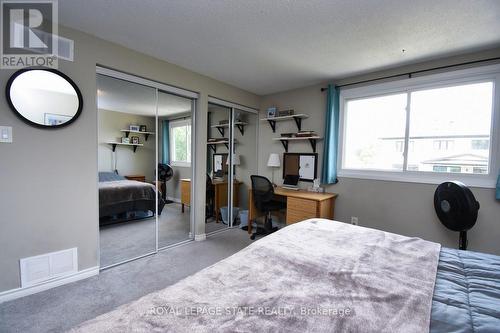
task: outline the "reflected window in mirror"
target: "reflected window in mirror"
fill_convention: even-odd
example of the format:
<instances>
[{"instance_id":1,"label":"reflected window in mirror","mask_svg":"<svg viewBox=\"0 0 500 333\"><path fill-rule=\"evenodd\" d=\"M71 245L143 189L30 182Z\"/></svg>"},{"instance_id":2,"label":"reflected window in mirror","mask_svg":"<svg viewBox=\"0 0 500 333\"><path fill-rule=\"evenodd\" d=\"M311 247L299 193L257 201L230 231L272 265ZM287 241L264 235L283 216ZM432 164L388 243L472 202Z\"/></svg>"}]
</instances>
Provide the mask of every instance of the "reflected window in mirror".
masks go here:
<instances>
[{"instance_id":1,"label":"reflected window in mirror","mask_svg":"<svg viewBox=\"0 0 500 333\"><path fill-rule=\"evenodd\" d=\"M190 119L177 120L169 122L170 150L170 162L172 166L191 167L191 119Z\"/></svg>"}]
</instances>

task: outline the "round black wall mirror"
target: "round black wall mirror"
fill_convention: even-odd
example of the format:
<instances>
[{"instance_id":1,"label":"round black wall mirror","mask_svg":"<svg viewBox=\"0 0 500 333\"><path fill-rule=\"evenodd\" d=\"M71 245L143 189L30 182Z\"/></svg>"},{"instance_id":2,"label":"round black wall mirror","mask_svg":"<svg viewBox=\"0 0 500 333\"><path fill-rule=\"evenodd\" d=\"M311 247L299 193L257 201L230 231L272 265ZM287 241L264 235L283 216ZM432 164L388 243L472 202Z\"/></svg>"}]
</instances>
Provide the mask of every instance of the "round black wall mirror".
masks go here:
<instances>
[{"instance_id":1,"label":"round black wall mirror","mask_svg":"<svg viewBox=\"0 0 500 333\"><path fill-rule=\"evenodd\" d=\"M6 97L9 105L16 115L30 125L41 128L58 128L66 126L75 121L81 113L83 105L83 100L81 92L73 81L66 75L55 69L41 68L25 68L14 73L7 82L6 91Z\"/></svg>"}]
</instances>

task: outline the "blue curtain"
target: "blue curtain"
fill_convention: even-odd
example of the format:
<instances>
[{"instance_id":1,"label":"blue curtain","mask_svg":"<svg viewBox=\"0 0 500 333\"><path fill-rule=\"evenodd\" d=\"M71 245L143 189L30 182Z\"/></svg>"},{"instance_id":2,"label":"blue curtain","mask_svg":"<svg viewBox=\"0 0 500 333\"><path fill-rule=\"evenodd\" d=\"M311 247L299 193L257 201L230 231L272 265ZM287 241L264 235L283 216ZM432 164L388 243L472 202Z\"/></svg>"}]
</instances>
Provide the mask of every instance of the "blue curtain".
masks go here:
<instances>
[{"instance_id":1,"label":"blue curtain","mask_svg":"<svg viewBox=\"0 0 500 333\"><path fill-rule=\"evenodd\" d=\"M327 105L326 114L324 146L323 161L321 182L324 184L334 184L338 182L337 177L337 160L339 121L339 88L328 84L327 97Z\"/></svg>"},{"instance_id":2,"label":"blue curtain","mask_svg":"<svg viewBox=\"0 0 500 333\"><path fill-rule=\"evenodd\" d=\"M169 120L163 120L162 123L162 163L164 164L168 164L170 163L169 152L170 145L169 138Z\"/></svg>"}]
</instances>

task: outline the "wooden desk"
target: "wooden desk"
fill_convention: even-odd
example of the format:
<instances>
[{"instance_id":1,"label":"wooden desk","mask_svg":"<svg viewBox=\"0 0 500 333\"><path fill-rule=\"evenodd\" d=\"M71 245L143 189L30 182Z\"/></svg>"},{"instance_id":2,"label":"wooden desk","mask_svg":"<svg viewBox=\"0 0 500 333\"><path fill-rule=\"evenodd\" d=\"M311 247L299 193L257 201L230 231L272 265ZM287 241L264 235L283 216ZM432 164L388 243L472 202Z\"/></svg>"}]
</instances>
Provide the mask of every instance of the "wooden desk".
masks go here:
<instances>
[{"instance_id":1,"label":"wooden desk","mask_svg":"<svg viewBox=\"0 0 500 333\"><path fill-rule=\"evenodd\" d=\"M214 191L214 205L216 222L219 222L220 218L220 208L228 205L228 181L213 181ZM191 183L190 179L181 179L181 198L182 212L184 212L184 206L190 206L191 198ZM234 181L233 187L234 199L234 205L236 208L239 204L239 187L242 182L238 181Z\"/></svg>"},{"instance_id":2,"label":"wooden desk","mask_svg":"<svg viewBox=\"0 0 500 333\"><path fill-rule=\"evenodd\" d=\"M311 218L321 218L334 219L334 210L335 200L338 194L332 193L320 193L310 192L303 190L288 190L280 187L274 188L274 193L279 201L279 197L285 200L287 205L286 212L286 223L287 225ZM252 221L263 214L255 208L253 200L252 190L250 188L249 193L249 222L248 233L252 234L252 225L251 221Z\"/></svg>"}]
</instances>

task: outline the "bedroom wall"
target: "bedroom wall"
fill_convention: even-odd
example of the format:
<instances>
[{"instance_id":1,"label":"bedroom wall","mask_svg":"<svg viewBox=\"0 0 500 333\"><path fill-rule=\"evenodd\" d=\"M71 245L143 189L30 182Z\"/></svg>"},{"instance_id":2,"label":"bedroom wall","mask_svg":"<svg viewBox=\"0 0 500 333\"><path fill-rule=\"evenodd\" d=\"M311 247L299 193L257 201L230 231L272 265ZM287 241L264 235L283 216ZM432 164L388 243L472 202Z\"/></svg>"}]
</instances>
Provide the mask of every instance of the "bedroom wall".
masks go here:
<instances>
[{"instance_id":1,"label":"bedroom wall","mask_svg":"<svg viewBox=\"0 0 500 333\"><path fill-rule=\"evenodd\" d=\"M19 259L54 251L77 247L79 256L78 269L82 270L98 266L98 242L97 151L96 64L101 65L161 82L199 92L200 96L197 108L196 144L198 165L196 171L197 177L204 180L206 153L206 116L209 95L253 107L259 107L260 97L229 85L166 62L74 30L60 27L59 35L75 40L74 62L60 60L59 69L72 78L82 91L84 106L81 117L71 126L55 130L43 130L31 127L19 120L8 107L5 97L0 100L0 124L13 127L14 142L10 144L0 144L0 182L1 186L0 197L0 292L20 287ZM195 234L204 234L204 214L205 194L203 190L195 193L195 201L199 204L195 210L196 225ZM0 70L0 82L3 88L14 70Z\"/></svg>"},{"instance_id":2,"label":"bedroom wall","mask_svg":"<svg viewBox=\"0 0 500 333\"><path fill-rule=\"evenodd\" d=\"M440 243L449 247L457 247L459 235L444 228L435 215L433 204L433 196L436 185L346 178L340 178L338 184L327 186L327 191L339 193L335 209L335 220L350 222L351 215L359 217L359 225L375 228L409 236L415 236ZM261 105L261 117L267 107L275 105L281 108L294 108L297 113L304 113L311 116L303 121L303 130L311 129L317 131L320 136L324 136L324 120L326 105L326 95L319 89L327 84L325 83L300 89L264 96ZM486 188L471 188L481 206L477 223L469 233L469 249L500 255L500 227L499 223L500 209L500 201L494 201L494 189ZM500 56L500 48L474 53L462 56L438 60L336 81L337 85L394 74L439 66ZM266 165L269 153L274 152L282 154L284 149L279 142L273 142L271 138L288 131L294 132L298 129L293 122L279 122L277 126L277 131L273 134L268 124L260 123L259 148L259 172L271 178L271 171ZM290 152L312 152L308 142L290 144ZM321 174L323 143L319 141L317 149L319 156L318 174ZM311 185L308 183L301 183L302 188ZM275 173L281 176L281 169Z\"/></svg>"},{"instance_id":3,"label":"bedroom wall","mask_svg":"<svg viewBox=\"0 0 500 333\"><path fill-rule=\"evenodd\" d=\"M129 128L129 125L146 125L150 131L155 131L155 117L150 117L100 109L98 112L98 120L99 124L98 133L98 171L105 171L109 172L115 170L112 146L106 143L112 141L119 142L124 134L119 130ZM116 165L116 169L120 175L142 175L146 176L146 181L150 182L154 181L155 175L155 139L151 135L146 142L143 135L137 135L143 147L138 147L134 154L132 147L123 147L117 146L115 151Z\"/></svg>"}]
</instances>

